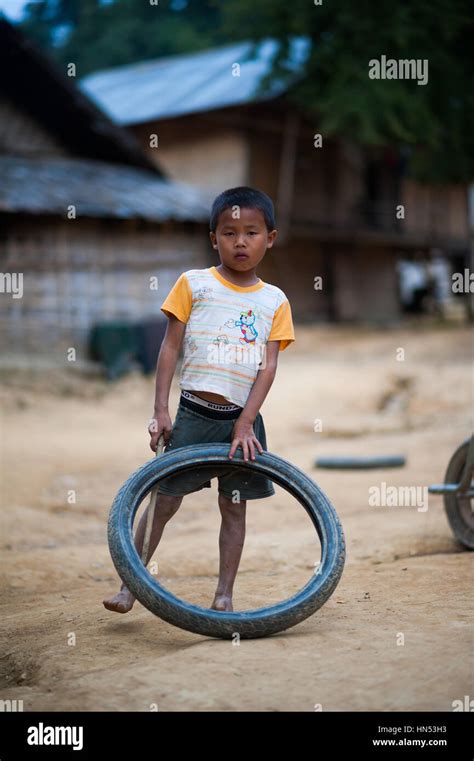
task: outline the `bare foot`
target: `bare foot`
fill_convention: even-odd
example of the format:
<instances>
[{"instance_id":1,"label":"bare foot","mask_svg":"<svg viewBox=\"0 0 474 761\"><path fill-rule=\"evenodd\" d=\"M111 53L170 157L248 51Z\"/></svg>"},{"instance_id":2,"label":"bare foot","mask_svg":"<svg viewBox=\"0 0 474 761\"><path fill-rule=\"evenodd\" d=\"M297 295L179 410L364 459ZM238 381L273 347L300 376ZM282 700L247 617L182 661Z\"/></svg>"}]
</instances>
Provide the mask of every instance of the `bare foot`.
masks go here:
<instances>
[{"instance_id":1,"label":"bare foot","mask_svg":"<svg viewBox=\"0 0 474 761\"><path fill-rule=\"evenodd\" d=\"M232 598L230 595L216 594L212 604L211 609L219 611L232 612L233 610Z\"/></svg>"},{"instance_id":2,"label":"bare foot","mask_svg":"<svg viewBox=\"0 0 474 761\"><path fill-rule=\"evenodd\" d=\"M131 592L126 588L119 591L116 595L110 598L103 600L104 607L109 610L120 613L125 613L131 610L135 601L135 599Z\"/></svg>"}]
</instances>

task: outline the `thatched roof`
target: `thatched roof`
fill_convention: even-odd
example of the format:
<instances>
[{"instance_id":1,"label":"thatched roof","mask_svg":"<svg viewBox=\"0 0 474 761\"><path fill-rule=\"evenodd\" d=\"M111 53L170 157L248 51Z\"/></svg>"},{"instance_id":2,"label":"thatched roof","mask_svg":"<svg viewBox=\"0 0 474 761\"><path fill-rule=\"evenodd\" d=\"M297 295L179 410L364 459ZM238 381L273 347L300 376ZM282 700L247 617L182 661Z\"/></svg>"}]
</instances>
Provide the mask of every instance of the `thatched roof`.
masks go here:
<instances>
[{"instance_id":1,"label":"thatched roof","mask_svg":"<svg viewBox=\"0 0 474 761\"><path fill-rule=\"evenodd\" d=\"M0 212L24 212L34 214L52 214L66 217L68 206L75 205L77 217L92 217L139 218L159 222L172 219L183 221L207 221L210 209L197 191L181 183L161 179L147 170L102 162L71 158L29 158L17 156L0 156Z\"/></svg>"}]
</instances>

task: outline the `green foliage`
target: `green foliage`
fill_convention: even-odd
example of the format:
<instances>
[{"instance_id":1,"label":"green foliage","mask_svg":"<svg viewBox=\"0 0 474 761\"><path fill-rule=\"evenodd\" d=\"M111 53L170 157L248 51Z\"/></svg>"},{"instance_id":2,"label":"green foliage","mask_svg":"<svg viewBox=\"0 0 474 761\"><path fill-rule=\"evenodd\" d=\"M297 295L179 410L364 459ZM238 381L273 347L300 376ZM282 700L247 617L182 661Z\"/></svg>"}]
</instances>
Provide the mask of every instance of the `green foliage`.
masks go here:
<instances>
[{"instance_id":1,"label":"green foliage","mask_svg":"<svg viewBox=\"0 0 474 761\"><path fill-rule=\"evenodd\" d=\"M311 40L311 52L302 78L289 94L290 101L304 110L324 135L344 135L364 145L382 148L389 145L411 152L410 170L416 178L437 182L474 180L474 91L472 86L474 71L474 29L472 9L468 0L380 0L376 1L324 0L320 6L309 0L259 0L236 0L226 3L223 16L224 34L234 28L249 28L255 42L265 36L275 37L281 44L271 78L287 55L289 37L306 36ZM403 79L368 79L368 64L371 59L380 59L382 55L395 59L428 59L429 77L427 85L418 85L416 81Z\"/></svg>"},{"instance_id":2,"label":"green foliage","mask_svg":"<svg viewBox=\"0 0 474 761\"><path fill-rule=\"evenodd\" d=\"M218 32L220 17L219 3L214 0L159 0L159 5L151 5L149 0L118 0L106 2L99 0L45 0L27 5L27 16L20 28L60 64L75 63L80 77L99 69L203 49L221 44L222 38Z\"/></svg>"}]
</instances>

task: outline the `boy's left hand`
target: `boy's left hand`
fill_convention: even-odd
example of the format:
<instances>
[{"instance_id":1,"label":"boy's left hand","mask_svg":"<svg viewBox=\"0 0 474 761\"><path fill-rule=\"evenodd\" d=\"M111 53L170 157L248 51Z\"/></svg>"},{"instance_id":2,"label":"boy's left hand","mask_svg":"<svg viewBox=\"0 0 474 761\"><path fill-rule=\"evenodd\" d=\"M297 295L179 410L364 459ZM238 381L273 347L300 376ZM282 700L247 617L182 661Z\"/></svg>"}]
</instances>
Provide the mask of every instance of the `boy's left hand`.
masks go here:
<instances>
[{"instance_id":1,"label":"boy's left hand","mask_svg":"<svg viewBox=\"0 0 474 761\"><path fill-rule=\"evenodd\" d=\"M229 454L229 459L232 459L233 455L240 444L243 451L244 459L246 462L248 460L249 452L250 450L251 459L255 460L255 445L261 454L264 451L262 446L254 434L252 423L242 420L238 418L233 428L231 448Z\"/></svg>"}]
</instances>

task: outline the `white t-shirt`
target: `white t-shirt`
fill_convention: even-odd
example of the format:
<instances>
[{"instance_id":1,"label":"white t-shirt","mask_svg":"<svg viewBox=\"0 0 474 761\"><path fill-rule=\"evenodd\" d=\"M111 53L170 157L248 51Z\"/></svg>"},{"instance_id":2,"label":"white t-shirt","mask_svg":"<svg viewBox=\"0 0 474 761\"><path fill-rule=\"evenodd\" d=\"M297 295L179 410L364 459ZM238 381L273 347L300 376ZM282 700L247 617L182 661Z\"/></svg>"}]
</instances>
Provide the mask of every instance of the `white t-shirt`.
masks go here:
<instances>
[{"instance_id":1,"label":"white t-shirt","mask_svg":"<svg viewBox=\"0 0 474 761\"><path fill-rule=\"evenodd\" d=\"M269 340L280 340L280 352L295 340L290 304L284 292L279 288L260 280L256 285L241 287L229 282L213 266L205 269L192 269L182 273L160 307L165 314L171 313L186 325L183 346L184 355L180 380L180 388L191 391L206 391L220 394L234 404L244 407L259 369L265 367L266 345Z\"/></svg>"}]
</instances>

